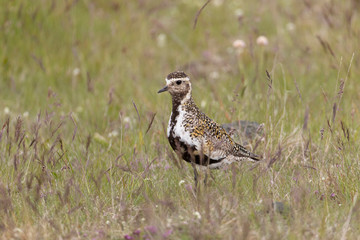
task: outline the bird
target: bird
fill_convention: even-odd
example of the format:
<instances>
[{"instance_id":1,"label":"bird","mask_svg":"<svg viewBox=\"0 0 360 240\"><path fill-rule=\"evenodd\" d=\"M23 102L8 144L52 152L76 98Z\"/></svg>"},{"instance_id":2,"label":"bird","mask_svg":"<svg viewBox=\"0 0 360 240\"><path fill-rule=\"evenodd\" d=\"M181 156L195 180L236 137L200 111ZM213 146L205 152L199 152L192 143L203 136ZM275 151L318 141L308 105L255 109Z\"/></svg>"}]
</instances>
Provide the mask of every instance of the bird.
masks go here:
<instances>
[{"instance_id":1,"label":"bird","mask_svg":"<svg viewBox=\"0 0 360 240\"><path fill-rule=\"evenodd\" d=\"M245 160L256 162L261 160L259 156L251 152L241 145L235 142L222 126L214 121L203 113L197 106L194 101L192 95L192 87L190 79L186 73L182 71L176 71L167 75L165 87L159 90L158 93L166 92L170 93L172 100L172 109L167 128L167 137L171 147L179 157L188 162L192 163L193 167L197 165L208 167L210 169L217 169L222 168L235 162L239 162ZM194 168L196 182L196 168Z\"/></svg>"}]
</instances>

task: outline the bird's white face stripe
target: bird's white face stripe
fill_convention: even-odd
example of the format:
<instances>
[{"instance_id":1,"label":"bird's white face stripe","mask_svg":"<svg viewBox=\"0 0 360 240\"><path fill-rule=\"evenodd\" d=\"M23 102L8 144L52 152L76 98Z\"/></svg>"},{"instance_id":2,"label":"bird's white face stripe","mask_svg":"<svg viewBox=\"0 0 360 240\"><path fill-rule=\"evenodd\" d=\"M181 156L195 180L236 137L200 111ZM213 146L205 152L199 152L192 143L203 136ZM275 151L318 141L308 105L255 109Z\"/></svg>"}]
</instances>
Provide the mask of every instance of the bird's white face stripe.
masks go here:
<instances>
[{"instance_id":1,"label":"bird's white face stripe","mask_svg":"<svg viewBox=\"0 0 360 240\"><path fill-rule=\"evenodd\" d=\"M179 80L185 81L189 81L191 80L187 77L185 78L176 78L166 79L168 78L165 79L167 84L169 84L173 82L175 82Z\"/></svg>"}]
</instances>

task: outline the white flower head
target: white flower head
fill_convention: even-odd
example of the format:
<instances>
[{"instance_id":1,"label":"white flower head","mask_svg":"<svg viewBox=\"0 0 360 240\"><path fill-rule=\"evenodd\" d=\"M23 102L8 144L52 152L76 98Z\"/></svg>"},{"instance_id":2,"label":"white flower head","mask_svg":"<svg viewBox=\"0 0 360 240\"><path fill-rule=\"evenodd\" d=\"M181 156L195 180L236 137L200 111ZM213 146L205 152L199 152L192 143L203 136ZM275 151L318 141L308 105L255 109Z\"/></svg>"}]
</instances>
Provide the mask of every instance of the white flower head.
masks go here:
<instances>
[{"instance_id":1,"label":"white flower head","mask_svg":"<svg viewBox=\"0 0 360 240\"><path fill-rule=\"evenodd\" d=\"M219 72L217 71L212 71L209 76L211 79L218 79L220 76Z\"/></svg>"},{"instance_id":2,"label":"white flower head","mask_svg":"<svg viewBox=\"0 0 360 240\"><path fill-rule=\"evenodd\" d=\"M196 218L200 220L201 218L201 214L197 211L196 211L192 214L196 217L198 217Z\"/></svg>"},{"instance_id":3,"label":"white flower head","mask_svg":"<svg viewBox=\"0 0 360 240\"><path fill-rule=\"evenodd\" d=\"M219 7L223 5L224 1L225 0L214 0L213 3L213 4L215 7Z\"/></svg>"},{"instance_id":4,"label":"white flower head","mask_svg":"<svg viewBox=\"0 0 360 240\"><path fill-rule=\"evenodd\" d=\"M107 135L110 137L117 137L119 133L118 132L117 130L114 130Z\"/></svg>"},{"instance_id":5,"label":"white flower head","mask_svg":"<svg viewBox=\"0 0 360 240\"><path fill-rule=\"evenodd\" d=\"M125 123L130 123L131 120L130 117L125 117L124 120Z\"/></svg>"},{"instance_id":6,"label":"white flower head","mask_svg":"<svg viewBox=\"0 0 360 240\"><path fill-rule=\"evenodd\" d=\"M75 111L79 113L83 112L83 108L80 106L78 106Z\"/></svg>"},{"instance_id":7,"label":"white flower head","mask_svg":"<svg viewBox=\"0 0 360 240\"><path fill-rule=\"evenodd\" d=\"M178 184L180 185L178 186L180 186L185 183L185 180L180 180Z\"/></svg>"},{"instance_id":8,"label":"white flower head","mask_svg":"<svg viewBox=\"0 0 360 240\"><path fill-rule=\"evenodd\" d=\"M239 8L240 9L236 9L235 12L236 17L241 18L243 16L244 12L243 10Z\"/></svg>"},{"instance_id":9,"label":"white flower head","mask_svg":"<svg viewBox=\"0 0 360 240\"><path fill-rule=\"evenodd\" d=\"M10 109L7 107L5 107L4 110L4 114L8 115L9 113L10 115Z\"/></svg>"},{"instance_id":10,"label":"white flower head","mask_svg":"<svg viewBox=\"0 0 360 240\"><path fill-rule=\"evenodd\" d=\"M158 47L164 47L166 44L167 36L163 33L162 33L158 35L156 41L157 39L157 43Z\"/></svg>"},{"instance_id":11,"label":"white flower head","mask_svg":"<svg viewBox=\"0 0 360 240\"><path fill-rule=\"evenodd\" d=\"M233 42L233 47L237 49L242 49L246 47L246 44L244 40L238 39Z\"/></svg>"},{"instance_id":12,"label":"white flower head","mask_svg":"<svg viewBox=\"0 0 360 240\"><path fill-rule=\"evenodd\" d=\"M290 22L286 24L286 29L289 31L294 31L296 27L294 23Z\"/></svg>"},{"instance_id":13,"label":"white flower head","mask_svg":"<svg viewBox=\"0 0 360 240\"><path fill-rule=\"evenodd\" d=\"M75 76L75 77L79 75L80 73L80 69L79 68L75 68L75 70L74 68L72 74L73 72L73 76Z\"/></svg>"},{"instance_id":14,"label":"white flower head","mask_svg":"<svg viewBox=\"0 0 360 240\"><path fill-rule=\"evenodd\" d=\"M201 108L205 108L205 107L207 103L205 100L202 100L200 106L201 104Z\"/></svg>"},{"instance_id":15,"label":"white flower head","mask_svg":"<svg viewBox=\"0 0 360 240\"><path fill-rule=\"evenodd\" d=\"M265 46L269 44L269 43L268 39L264 36L259 36L256 40L256 42L258 45Z\"/></svg>"},{"instance_id":16,"label":"white flower head","mask_svg":"<svg viewBox=\"0 0 360 240\"><path fill-rule=\"evenodd\" d=\"M171 218L167 218L166 225L167 227L171 227L172 225L172 219Z\"/></svg>"}]
</instances>

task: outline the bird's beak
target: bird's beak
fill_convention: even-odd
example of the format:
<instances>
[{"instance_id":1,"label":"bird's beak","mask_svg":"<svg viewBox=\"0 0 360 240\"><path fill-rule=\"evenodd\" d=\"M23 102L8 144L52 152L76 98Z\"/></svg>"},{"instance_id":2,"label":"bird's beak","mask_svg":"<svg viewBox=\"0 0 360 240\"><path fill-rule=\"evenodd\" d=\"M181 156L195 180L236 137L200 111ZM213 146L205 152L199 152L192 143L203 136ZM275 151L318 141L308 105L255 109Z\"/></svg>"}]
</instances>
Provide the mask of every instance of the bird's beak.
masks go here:
<instances>
[{"instance_id":1,"label":"bird's beak","mask_svg":"<svg viewBox=\"0 0 360 240\"><path fill-rule=\"evenodd\" d=\"M160 89L157 93L161 93L164 92L168 90L168 86L163 87L165 88Z\"/></svg>"}]
</instances>

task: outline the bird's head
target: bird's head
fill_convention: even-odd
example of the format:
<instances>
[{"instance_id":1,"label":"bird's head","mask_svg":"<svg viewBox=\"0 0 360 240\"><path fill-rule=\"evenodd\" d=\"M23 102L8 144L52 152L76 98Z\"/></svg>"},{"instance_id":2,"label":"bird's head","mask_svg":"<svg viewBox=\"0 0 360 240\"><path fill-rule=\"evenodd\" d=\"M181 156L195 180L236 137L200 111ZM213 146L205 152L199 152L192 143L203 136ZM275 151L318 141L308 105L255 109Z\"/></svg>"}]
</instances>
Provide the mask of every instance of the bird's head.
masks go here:
<instances>
[{"instance_id":1,"label":"bird's head","mask_svg":"<svg viewBox=\"0 0 360 240\"><path fill-rule=\"evenodd\" d=\"M191 95L191 86L190 79L184 72L180 71L176 71L169 74L166 78L166 86L158 91L158 93L168 91L171 95L174 100L182 101L184 99L190 99Z\"/></svg>"}]
</instances>

